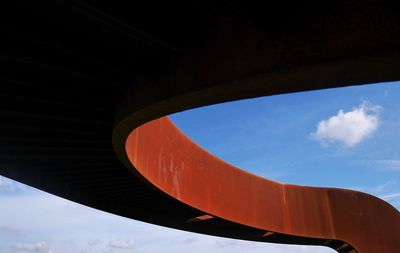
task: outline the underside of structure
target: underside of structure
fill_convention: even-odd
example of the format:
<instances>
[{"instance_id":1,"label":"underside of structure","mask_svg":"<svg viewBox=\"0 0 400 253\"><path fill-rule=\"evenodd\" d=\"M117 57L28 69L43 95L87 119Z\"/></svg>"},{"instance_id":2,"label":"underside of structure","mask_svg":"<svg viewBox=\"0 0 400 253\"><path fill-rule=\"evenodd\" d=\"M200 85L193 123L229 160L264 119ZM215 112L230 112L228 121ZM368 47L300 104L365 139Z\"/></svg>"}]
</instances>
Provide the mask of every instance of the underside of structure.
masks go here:
<instances>
[{"instance_id":1,"label":"underside of structure","mask_svg":"<svg viewBox=\"0 0 400 253\"><path fill-rule=\"evenodd\" d=\"M348 190L302 187L277 183L246 173L223 162L200 148L175 128L165 115L205 105L247 98L318 89L400 80L400 8L390 1L317 1L305 2L277 1L264 4L242 0L144 1L102 1L82 0L16 1L3 4L2 9L0 61L3 67L0 73L0 174L84 205L134 219L169 227L213 235L257 241L329 246L339 252L394 253L400 248L400 213L390 205L370 195ZM176 166L164 173L165 159L170 159ZM234 185L241 185L244 191L236 191ZM205 183L204 178L212 179Z\"/></svg>"}]
</instances>

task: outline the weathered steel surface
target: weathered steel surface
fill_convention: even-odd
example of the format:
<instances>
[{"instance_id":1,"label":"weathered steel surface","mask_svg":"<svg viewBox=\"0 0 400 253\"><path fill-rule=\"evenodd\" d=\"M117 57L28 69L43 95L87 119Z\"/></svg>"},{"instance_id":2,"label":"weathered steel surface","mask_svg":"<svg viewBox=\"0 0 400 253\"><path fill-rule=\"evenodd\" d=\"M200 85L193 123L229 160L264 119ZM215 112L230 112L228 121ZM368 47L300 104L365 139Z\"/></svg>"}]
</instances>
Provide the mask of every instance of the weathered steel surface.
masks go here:
<instances>
[{"instance_id":1,"label":"weathered steel surface","mask_svg":"<svg viewBox=\"0 0 400 253\"><path fill-rule=\"evenodd\" d=\"M276 233L306 237L332 239L347 242L336 249L340 252L348 252L356 250L360 253L390 253L397 252L400 247L400 213L390 205L382 200L367 194L350 190L309 187L285 184L273 181L254 175L228 164L199 147L175 127L168 118L164 117L145 124L135 129L129 136L126 142L126 152L129 159L141 175L153 185L172 197L209 215L267 231L264 237Z\"/></svg>"},{"instance_id":2,"label":"weathered steel surface","mask_svg":"<svg viewBox=\"0 0 400 253\"><path fill-rule=\"evenodd\" d=\"M399 50L393 50L391 54L372 53L364 54L336 61L337 51L346 54L344 49L335 44L323 49L315 46L320 42L327 43L327 37L303 37L297 33L281 41L271 41L266 34L257 30L254 26L226 18L220 18L216 29L206 35L205 39L183 54L159 81L137 79L119 106L116 124L113 135L114 148L120 160L136 174L160 190L181 202L214 217L264 231L263 235L246 237L245 232L237 238L286 243L300 243L326 245L340 252L358 251L362 253L383 252L395 252L399 248L400 220L398 211L381 200L366 194L346 190L304 187L273 182L250 174L227 164L199 148L180 132L166 119L153 120L170 113L209 104L258 96L343 86L349 83L359 84L377 81L381 77L397 79L398 70L391 68L397 61ZM302 46L290 46L301 37L306 40ZM359 40L350 42L349 47L355 49L360 45ZM322 51L331 57L313 59ZM348 33L343 27L337 31ZM213 226L208 226L208 233L213 230ZM355 18L350 23L359 24ZM393 29L388 34L397 34ZM325 240L307 240L312 238Z\"/></svg>"}]
</instances>

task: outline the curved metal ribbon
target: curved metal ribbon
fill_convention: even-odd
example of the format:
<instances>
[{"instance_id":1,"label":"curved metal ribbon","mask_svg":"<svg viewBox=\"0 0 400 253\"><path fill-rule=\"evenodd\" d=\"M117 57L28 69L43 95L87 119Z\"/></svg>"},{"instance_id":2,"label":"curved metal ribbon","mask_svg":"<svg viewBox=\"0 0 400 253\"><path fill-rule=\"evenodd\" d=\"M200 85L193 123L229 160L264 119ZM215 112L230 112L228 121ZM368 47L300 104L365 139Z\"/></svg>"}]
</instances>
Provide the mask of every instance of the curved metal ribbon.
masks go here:
<instances>
[{"instance_id":1,"label":"curved metal ribbon","mask_svg":"<svg viewBox=\"0 0 400 253\"><path fill-rule=\"evenodd\" d=\"M158 118L171 113L201 106L247 98L365 83L384 80L368 75L383 72L386 79L399 72L385 72L392 64L390 60L382 61L377 58L354 59L349 61L325 61L321 64L299 63L295 53L294 63L286 58L290 53L282 54L284 47L275 48L263 34L246 25L222 18L219 28L208 36L206 40L182 55L165 77L157 81L137 80L118 109L117 122L113 135L113 146L120 160L137 175L174 200L202 211L205 215L201 219L213 217L263 231L262 239L235 233L235 238L285 243L304 243L328 246L342 253L394 253L400 250L400 213L392 206L380 199L364 193L341 189L308 187L279 183L253 175L228 164L202 149L182 133L166 118ZM199 232L227 236L222 231L210 232L212 226ZM304 42L304 46L313 44ZM183 229L187 227L178 225Z\"/></svg>"},{"instance_id":2,"label":"curved metal ribbon","mask_svg":"<svg viewBox=\"0 0 400 253\"><path fill-rule=\"evenodd\" d=\"M396 252L400 247L400 216L398 211L386 202L373 196L360 192L342 189L309 187L280 183L257 176L237 168L223 161L204 150L193 142L178 129L173 124L166 116L144 124L134 129L127 138L125 147L127 157L139 174L158 189L177 200L202 211L206 214L205 218L217 217L240 224L259 229L265 230L265 237L271 236L275 233L312 238L321 238L328 239L325 245L330 246L339 252L382 253ZM333 247L328 243L332 241L342 241L346 243Z\"/></svg>"}]
</instances>

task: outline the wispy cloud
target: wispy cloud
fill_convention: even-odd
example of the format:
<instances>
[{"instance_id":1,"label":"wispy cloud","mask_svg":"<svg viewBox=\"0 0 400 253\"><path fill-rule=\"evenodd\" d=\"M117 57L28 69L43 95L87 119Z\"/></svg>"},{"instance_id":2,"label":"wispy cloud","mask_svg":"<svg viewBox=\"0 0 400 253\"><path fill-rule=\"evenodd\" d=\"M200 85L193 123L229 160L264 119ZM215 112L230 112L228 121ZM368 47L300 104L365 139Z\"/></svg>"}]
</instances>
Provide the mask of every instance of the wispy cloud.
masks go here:
<instances>
[{"instance_id":1,"label":"wispy cloud","mask_svg":"<svg viewBox=\"0 0 400 253\"><path fill-rule=\"evenodd\" d=\"M324 147L335 142L341 143L349 147L351 147L361 142L365 139L372 136L379 126L379 119L378 115L381 108L380 106L373 105L368 102L363 102L351 111L345 112L341 110L335 115L318 123L316 131L311 134L311 136L320 142Z\"/></svg>"},{"instance_id":2,"label":"wispy cloud","mask_svg":"<svg viewBox=\"0 0 400 253\"><path fill-rule=\"evenodd\" d=\"M235 240L218 240L215 242L215 246L218 248L227 248L239 246L239 241Z\"/></svg>"},{"instance_id":3,"label":"wispy cloud","mask_svg":"<svg viewBox=\"0 0 400 253\"><path fill-rule=\"evenodd\" d=\"M97 239L92 240L88 241L88 245L91 246L96 246L102 243L102 240L101 240L97 238Z\"/></svg>"},{"instance_id":4,"label":"wispy cloud","mask_svg":"<svg viewBox=\"0 0 400 253\"><path fill-rule=\"evenodd\" d=\"M0 253L41 253L64 252L81 252L92 253L96 252L125 253L139 252L143 253L160 252L170 253L181 252L201 253L205 252L224 253L228 249L230 253L238 253L250 251L256 253L267 252L304 253L334 253L334 251L326 247L296 246L239 241L235 241L231 239L225 239L170 229L135 221L96 210L38 191L37 194L25 194L17 197L11 194L1 197L0 231L2 224L14 223L7 228L24 231L22 235L5 234L9 241L4 243L0 234ZM43 237L48 241L42 243ZM132 239L126 238L129 233Z\"/></svg>"},{"instance_id":5,"label":"wispy cloud","mask_svg":"<svg viewBox=\"0 0 400 253\"><path fill-rule=\"evenodd\" d=\"M346 187L346 188L364 192L374 195L388 202L396 208L400 210L400 194L398 184L399 186L399 181L396 179L392 179L372 187Z\"/></svg>"},{"instance_id":6,"label":"wispy cloud","mask_svg":"<svg viewBox=\"0 0 400 253\"><path fill-rule=\"evenodd\" d=\"M185 238L183 241L183 243L187 244L191 244L197 241L197 238L195 237L187 237L189 238Z\"/></svg>"},{"instance_id":7,"label":"wispy cloud","mask_svg":"<svg viewBox=\"0 0 400 253\"><path fill-rule=\"evenodd\" d=\"M393 180L386 181L386 182L382 184L372 188L371 191L374 193L378 194L389 190L397 185L398 181L395 179L391 179Z\"/></svg>"},{"instance_id":8,"label":"wispy cloud","mask_svg":"<svg viewBox=\"0 0 400 253\"><path fill-rule=\"evenodd\" d=\"M400 199L400 192L396 193L394 193L381 196L379 197L387 201L391 201L395 199Z\"/></svg>"},{"instance_id":9,"label":"wispy cloud","mask_svg":"<svg viewBox=\"0 0 400 253\"><path fill-rule=\"evenodd\" d=\"M394 179L392 179L376 187L372 188L372 193L376 195L380 198L390 203L398 209L400 208L400 194L398 186L398 180Z\"/></svg>"},{"instance_id":10,"label":"wispy cloud","mask_svg":"<svg viewBox=\"0 0 400 253\"><path fill-rule=\"evenodd\" d=\"M7 178L3 176L0 176L0 193L13 193L24 192L27 190L27 186L23 184L17 182Z\"/></svg>"},{"instance_id":11,"label":"wispy cloud","mask_svg":"<svg viewBox=\"0 0 400 253\"><path fill-rule=\"evenodd\" d=\"M17 243L13 245L13 249L18 251L27 252L47 253L52 253L54 252L50 249L49 248L46 242L40 242L32 244L22 243Z\"/></svg>"},{"instance_id":12,"label":"wispy cloud","mask_svg":"<svg viewBox=\"0 0 400 253\"><path fill-rule=\"evenodd\" d=\"M400 160L392 160L388 159L390 160L376 160L372 161L374 165L376 165L382 169L388 171L400 171Z\"/></svg>"},{"instance_id":13,"label":"wispy cloud","mask_svg":"<svg viewBox=\"0 0 400 253\"><path fill-rule=\"evenodd\" d=\"M22 231L15 226L13 225L5 225L1 227L0 226L0 230L6 231L6 232L17 235L21 235L22 233Z\"/></svg>"},{"instance_id":14,"label":"wispy cloud","mask_svg":"<svg viewBox=\"0 0 400 253\"><path fill-rule=\"evenodd\" d=\"M126 241L122 240L110 240L108 246L112 248L123 249L132 249L133 247L133 245L131 241L129 240Z\"/></svg>"}]
</instances>

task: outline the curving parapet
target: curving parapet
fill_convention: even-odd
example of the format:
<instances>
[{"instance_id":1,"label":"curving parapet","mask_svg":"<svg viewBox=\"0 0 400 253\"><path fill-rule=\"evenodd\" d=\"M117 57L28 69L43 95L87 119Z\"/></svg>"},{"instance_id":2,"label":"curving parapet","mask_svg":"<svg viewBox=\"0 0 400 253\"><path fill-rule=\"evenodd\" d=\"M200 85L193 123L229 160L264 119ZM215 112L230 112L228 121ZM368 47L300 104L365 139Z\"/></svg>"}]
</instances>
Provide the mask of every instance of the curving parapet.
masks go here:
<instances>
[{"instance_id":1,"label":"curving parapet","mask_svg":"<svg viewBox=\"0 0 400 253\"><path fill-rule=\"evenodd\" d=\"M168 119L160 117L176 112L201 106L247 98L368 83L389 80L399 80L399 70L392 67L398 65L398 50L382 55L372 47L367 54L352 58L345 52L338 54L336 42L331 49L320 47L322 37L331 43L330 35L348 30L349 23L334 32L318 37L297 33L277 41L248 23L221 16L217 21L217 26L206 34L204 38L179 56L159 79L136 78L117 107L113 137L113 146L120 161L136 175L172 203L186 207L203 215L188 218L182 212L165 215L167 225L184 230L257 241L328 246L342 253L394 253L400 250L400 215L398 211L382 200L364 193L341 189L304 187L276 182L253 175L228 164L200 148L175 127ZM360 41L345 47L359 49L360 44L371 41L359 36ZM325 54L331 53L333 58L314 58L320 50ZM303 38L313 38L300 44ZM361 23L357 16L355 24ZM327 25L334 25L334 22L328 21ZM338 60L339 55L347 56Z\"/></svg>"},{"instance_id":2,"label":"curving parapet","mask_svg":"<svg viewBox=\"0 0 400 253\"><path fill-rule=\"evenodd\" d=\"M144 124L132 130L125 143L126 156L133 166L129 166L133 172L170 197L205 213L199 219L218 218L265 231L261 236L264 241L286 243L292 243L291 237L317 239L314 244L327 246L341 252L376 253L395 253L400 247L400 213L385 201L365 193L343 189L310 187L286 184L262 178L237 168L212 155L197 145L184 134L165 116Z\"/></svg>"}]
</instances>

